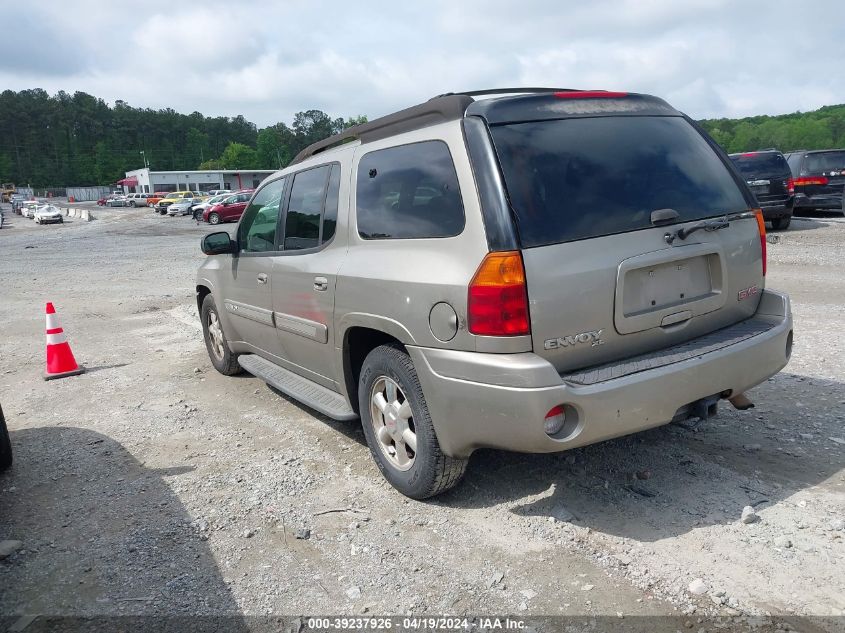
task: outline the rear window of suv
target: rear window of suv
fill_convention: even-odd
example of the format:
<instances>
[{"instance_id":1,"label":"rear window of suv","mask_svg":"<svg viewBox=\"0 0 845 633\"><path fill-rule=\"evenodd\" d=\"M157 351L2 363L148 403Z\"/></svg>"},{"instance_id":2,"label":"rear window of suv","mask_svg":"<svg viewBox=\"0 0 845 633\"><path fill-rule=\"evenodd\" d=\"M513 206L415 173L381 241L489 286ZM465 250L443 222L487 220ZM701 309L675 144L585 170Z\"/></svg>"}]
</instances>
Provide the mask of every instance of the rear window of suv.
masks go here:
<instances>
[{"instance_id":1,"label":"rear window of suv","mask_svg":"<svg viewBox=\"0 0 845 633\"><path fill-rule=\"evenodd\" d=\"M596 117L506 124L492 127L492 134L523 248L591 238L653 227L649 217L654 210L670 208L678 212L682 222L742 211L748 207L742 192L727 167L701 134L682 117Z\"/></svg>"},{"instance_id":2,"label":"rear window of suv","mask_svg":"<svg viewBox=\"0 0 845 633\"><path fill-rule=\"evenodd\" d=\"M806 154L802 170L802 174L820 174L824 175L831 171L840 171L845 170L845 151L831 151L833 152L813 153Z\"/></svg>"},{"instance_id":3,"label":"rear window of suv","mask_svg":"<svg viewBox=\"0 0 845 633\"><path fill-rule=\"evenodd\" d=\"M766 152L764 153L752 153L733 155L729 156L744 178L750 178L755 176L778 175L784 174L790 171L785 159L781 154L777 153Z\"/></svg>"}]
</instances>

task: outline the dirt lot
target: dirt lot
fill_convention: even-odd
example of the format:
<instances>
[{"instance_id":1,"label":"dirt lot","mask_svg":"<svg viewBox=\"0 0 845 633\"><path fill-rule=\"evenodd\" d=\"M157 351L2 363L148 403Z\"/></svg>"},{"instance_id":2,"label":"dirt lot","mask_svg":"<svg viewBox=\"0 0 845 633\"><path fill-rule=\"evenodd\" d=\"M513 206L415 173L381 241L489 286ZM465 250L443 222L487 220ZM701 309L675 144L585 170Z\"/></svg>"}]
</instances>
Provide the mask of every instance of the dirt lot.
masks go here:
<instances>
[{"instance_id":1,"label":"dirt lot","mask_svg":"<svg viewBox=\"0 0 845 633\"><path fill-rule=\"evenodd\" d=\"M0 539L21 540L19 549L0 562L0 616L85 615L473 614L610 616L616 621L637 621L636 616L680 616L665 622L668 629L710 630L715 613L729 618L726 630L757 627L759 615L826 616L818 620L791 621L795 630L842 630L845 613L845 459L845 223L837 219L799 219L770 246L768 285L792 294L796 343L789 367L750 394L758 407L742 413L722 404L719 417L688 427L670 426L562 454L539 456L482 451L473 456L464 484L441 498L423 503L406 500L381 479L356 424L333 422L287 399L253 377L226 378L212 370L202 340L193 289L200 236L210 229L187 218L161 217L146 209L98 210L96 221L42 227L8 212L0 237L0 399L10 427L16 462L11 471L0 476ZM77 359L89 369L83 376L44 383L44 302L54 302ZM749 504L761 519L745 525L739 517Z\"/></svg>"}]
</instances>

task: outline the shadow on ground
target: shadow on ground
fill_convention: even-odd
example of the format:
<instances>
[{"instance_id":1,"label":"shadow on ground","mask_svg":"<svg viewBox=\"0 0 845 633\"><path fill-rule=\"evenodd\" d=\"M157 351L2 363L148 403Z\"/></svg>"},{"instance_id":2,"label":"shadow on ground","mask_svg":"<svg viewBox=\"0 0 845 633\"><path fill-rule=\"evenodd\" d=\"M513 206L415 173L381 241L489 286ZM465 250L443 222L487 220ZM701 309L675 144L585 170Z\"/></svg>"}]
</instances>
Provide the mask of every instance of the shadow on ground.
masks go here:
<instances>
[{"instance_id":1,"label":"shadow on ground","mask_svg":"<svg viewBox=\"0 0 845 633\"><path fill-rule=\"evenodd\" d=\"M165 625L184 630L209 630L226 622L220 630L247 631L236 603L201 532L192 525L192 518L167 483L185 472L184 468L148 470L117 442L102 434L79 428L40 427L10 432L16 461L9 471L0 475L0 539L22 540L22 548L0 564L0 631L27 615L40 616L25 631L110 629L115 627L138 630L164 629ZM87 621L55 619L59 617L94 617Z\"/></svg>"},{"instance_id":2,"label":"shadow on ground","mask_svg":"<svg viewBox=\"0 0 845 633\"><path fill-rule=\"evenodd\" d=\"M737 522L745 504L759 508L776 503L805 488L824 484L835 475L845 468L845 450L828 436L842 436L844 406L834 404L845 400L845 389L841 383L782 373L751 393L758 406L744 413L731 410L722 402L719 416L698 424L694 429L670 425L563 453L531 455L485 450L474 453L464 482L456 489L432 502L454 507L485 507L503 504L516 514L555 517L601 532L643 541L654 541L682 534L699 526ZM812 440L800 440L799 432L814 434Z\"/></svg>"}]
</instances>

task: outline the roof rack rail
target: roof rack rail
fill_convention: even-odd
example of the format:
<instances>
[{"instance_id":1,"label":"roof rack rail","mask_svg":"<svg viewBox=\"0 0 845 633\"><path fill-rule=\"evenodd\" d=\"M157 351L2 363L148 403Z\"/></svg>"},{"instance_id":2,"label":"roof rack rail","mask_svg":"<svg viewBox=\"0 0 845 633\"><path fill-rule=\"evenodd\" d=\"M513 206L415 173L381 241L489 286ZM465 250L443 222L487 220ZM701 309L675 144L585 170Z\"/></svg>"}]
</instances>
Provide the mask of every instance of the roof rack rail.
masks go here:
<instances>
[{"instance_id":1,"label":"roof rack rail","mask_svg":"<svg viewBox=\"0 0 845 633\"><path fill-rule=\"evenodd\" d=\"M467 108L473 101L472 97L462 94L454 94L433 98L423 103L350 128L340 133L317 142L303 149L290 164L296 164L314 155L338 145L356 140L363 142L373 141L403 132L411 131L435 124L462 118Z\"/></svg>"},{"instance_id":2,"label":"roof rack rail","mask_svg":"<svg viewBox=\"0 0 845 633\"><path fill-rule=\"evenodd\" d=\"M290 165L296 164L319 153L348 142L359 140L363 143L381 139L396 134L414 130L439 123L462 118L468 106L474 101L473 97L500 94L537 94L561 92L578 92L578 90L567 88L529 87L501 88L462 92L451 92L436 96L423 103L351 128L306 147L291 161Z\"/></svg>"}]
</instances>

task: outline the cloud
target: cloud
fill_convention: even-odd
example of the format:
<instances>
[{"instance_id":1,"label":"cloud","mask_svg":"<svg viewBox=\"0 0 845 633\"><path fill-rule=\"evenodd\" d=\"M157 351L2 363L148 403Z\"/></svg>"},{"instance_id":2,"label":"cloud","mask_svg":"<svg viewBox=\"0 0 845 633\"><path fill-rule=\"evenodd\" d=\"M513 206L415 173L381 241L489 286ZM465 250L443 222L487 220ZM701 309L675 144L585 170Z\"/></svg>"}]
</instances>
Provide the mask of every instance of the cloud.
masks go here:
<instances>
[{"instance_id":1,"label":"cloud","mask_svg":"<svg viewBox=\"0 0 845 633\"><path fill-rule=\"evenodd\" d=\"M790 112L845 102L845 81L838 68L845 31L845 6L840 1L818 0L813 7L813 37L805 37L794 27L795 2L752 0L740 3L723 0L600 0L584 4L497 0L432 1L421 3L370 2L352 9L347 3L334 1L242 2L149 0L142 6L126 1L76 0L70 12L53 0L34 0L7 12L8 23L27 25L14 31L14 45L1 41L0 81L14 89L41 87L51 92L82 90L111 101L122 99L136 106L201 112L212 117L242 115L262 126L292 119L295 112L316 107L334 116L381 115L448 91L501 86L534 85L619 89L656 94L696 118Z\"/></svg>"},{"instance_id":2,"label":"cloud","mask_svg":"<svg viewBox=\"0 0 845 633\"><path fill-rule=\"evenodd\" d=\"M61 33L47 16L37 13L17 15L13 13L9 16L4 9L4 16L13 18L4 22L3 32L0 36L0 72L12 73L17 76L35 79L43 77L58 77L70 75L83 69L86 63L86 52L69 34ZM34 85L30 87L41 87Z\"/></svg>"}]
</instances>

